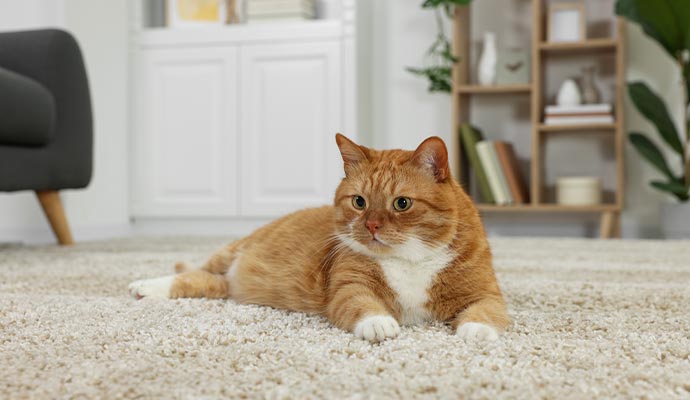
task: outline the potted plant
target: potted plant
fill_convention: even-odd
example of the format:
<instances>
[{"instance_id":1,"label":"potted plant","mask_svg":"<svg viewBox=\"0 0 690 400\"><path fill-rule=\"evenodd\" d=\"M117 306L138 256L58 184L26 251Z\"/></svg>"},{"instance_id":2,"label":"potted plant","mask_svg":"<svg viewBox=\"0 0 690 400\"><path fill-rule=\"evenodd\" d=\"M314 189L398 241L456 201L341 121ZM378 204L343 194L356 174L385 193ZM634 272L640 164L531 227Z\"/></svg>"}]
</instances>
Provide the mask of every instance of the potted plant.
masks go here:
<instances>
[{"instance_id":1,"label":"potted plant","mask_svg":"<svg viewBox=\"0 0 690 400\"><path fill-rule=\"evenodd\" d=\"M426 78L429 83L428 92L443 92L450 93L452 89L452 69L454 64L460 60L452 54L452 46L450 41L446 35L443 23L442 11L443 9L448 17L452 17L454 12L455 7L468 5L472 0L424 0L421 7L425 9L434 9L438 32L434 41L426 54L429 63L427 66L419 68L411 67L406 68L408 72Z\"/></svg>"},{"instance_id":2,"label":"potted plant","mask_svg":"<svg viewBox=\"0 0 690 400\"><path fill-rule=\"evenodd\" d=\"M690 103L690 2L677 0L617 0L615 7L616 14L640 25L646 35L658 42L680 68L682 82L678 85L682 95L683 103L675 106L681 109L681 126L677 127L672 118L664 101L643 82L631 82L628 86L629 95L638 111L655 126L657 133L674 154L674 162L670 165L657 145L649 136L638 132L630 132L629 140L643 158L650 162L666 179L649 182L654 188L672 195L675 200L675 204L664 205L664 230L666 237L690 237L690 147L690 128L688 114Z\"/></svg>"}]
</instances>

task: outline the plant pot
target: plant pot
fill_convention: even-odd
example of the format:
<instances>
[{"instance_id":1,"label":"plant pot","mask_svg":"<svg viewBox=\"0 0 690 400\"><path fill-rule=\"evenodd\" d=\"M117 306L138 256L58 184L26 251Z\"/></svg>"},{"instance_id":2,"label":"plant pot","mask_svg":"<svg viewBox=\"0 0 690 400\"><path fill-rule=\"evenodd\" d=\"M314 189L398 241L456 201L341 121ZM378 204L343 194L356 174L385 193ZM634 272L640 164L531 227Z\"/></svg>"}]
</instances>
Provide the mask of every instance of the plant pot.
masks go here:
<instances>
[{"instance_id":1,"label":"plant pot","mask_svg":"<svg viewBox=\"0 0 690 400\"><path fill-rule=\"evenodd\" d=\"M686 202L682 203L666 203L662 204L662 232L665 238L670 239L690 239L690 202Z\"/></svg>"}]
</instances>

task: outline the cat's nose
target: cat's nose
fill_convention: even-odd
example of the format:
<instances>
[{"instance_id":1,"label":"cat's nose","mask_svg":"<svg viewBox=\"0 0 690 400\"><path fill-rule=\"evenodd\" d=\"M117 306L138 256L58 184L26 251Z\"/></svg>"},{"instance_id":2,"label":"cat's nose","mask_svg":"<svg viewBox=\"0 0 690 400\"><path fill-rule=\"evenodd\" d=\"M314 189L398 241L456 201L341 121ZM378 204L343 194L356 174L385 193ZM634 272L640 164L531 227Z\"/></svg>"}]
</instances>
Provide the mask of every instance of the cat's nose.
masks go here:
<instances>
[{"instance_id":1,"label":"cat's nose","mask_svg":"<svg viewBox=\"0 0 690 400\"><path fill-rule=\"evenodd\" d=\"M369 220L364 224L373 236L378 230L381 226L381 224L379 221L373 220Z\"/></svg>"}]
</instances>

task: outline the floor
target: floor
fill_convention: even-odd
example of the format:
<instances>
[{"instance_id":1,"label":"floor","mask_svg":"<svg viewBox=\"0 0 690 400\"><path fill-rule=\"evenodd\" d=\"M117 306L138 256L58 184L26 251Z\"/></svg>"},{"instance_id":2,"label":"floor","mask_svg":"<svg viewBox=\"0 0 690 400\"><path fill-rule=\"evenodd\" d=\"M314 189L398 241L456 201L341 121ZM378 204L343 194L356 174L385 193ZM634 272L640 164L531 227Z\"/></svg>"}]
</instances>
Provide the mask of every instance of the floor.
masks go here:
<instances>
[{"instance_id":1,"label":"floor","mask_svg":"<svg viewBox=\"0 0 690 400\"><path fill-rule=\"evenodd\" d=\"M130 281L169 273L175 260L201 261L228 240L224 238L177 238L133 239L78 244L71 248L0 245L0 366L0 398L308 398L495 398L499 397L576 399L607 397L690 398L690 241L609 241L562 239L493 239L495 265L514 323L499 341L487 344L466 344L453 335L444 325L404 328L399 338L371 345L335 328L320 317L225 301L191 300L132 300L125 289Z\"/></svg>"}]
</instances>

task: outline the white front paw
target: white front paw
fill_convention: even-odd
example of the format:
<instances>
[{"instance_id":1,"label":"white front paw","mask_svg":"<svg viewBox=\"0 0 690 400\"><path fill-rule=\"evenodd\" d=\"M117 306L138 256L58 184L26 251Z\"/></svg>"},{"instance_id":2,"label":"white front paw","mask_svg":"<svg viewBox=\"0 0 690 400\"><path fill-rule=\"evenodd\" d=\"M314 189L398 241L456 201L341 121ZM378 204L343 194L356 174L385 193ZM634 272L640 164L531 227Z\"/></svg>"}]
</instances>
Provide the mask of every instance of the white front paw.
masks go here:
<instances>
[{"instance_id":1,"label":"white front paw","mask_svg":"<svg viewBox=\"0 0 690 400\"><path fill-rule=\"evenodd\" d=\"M170 298L170 291L174 277L175 276L167 276L161 278L141 280L136 281L130 284L128 288L131 295L137 299L140 299L145 297L156 298Z\"/></svg>"},{"instance_id":2,"label":"white front paw","mask_svg":"<svg viewBox=\"0 0 690 400\"><path fill-rule=\"evenodd\" d=\"M459 326L457 330L457 335L463 339L467 341L473 340L480 341L493 341L498 339L499 335L497 330L493 327L489 325L484 324L475 322L466 322Z\"/></svg>"},{"instance_id":3,"label":"white front paw","mask_svg":"<svg viewBox=\"0 0 690 400\"><path fill-rule=\"evenodd\" d=\"M395 337L400 333L400 327L397 321L391 316L378 315L366 317L358 322L354 330L354 334L358 337L374 342L376 342Z\"/></svg>"}]
</instances>

